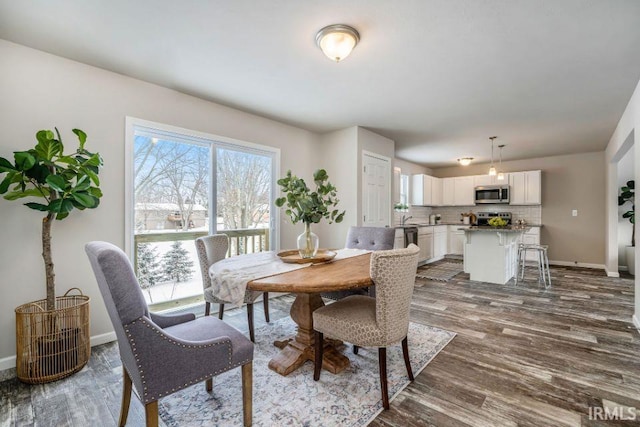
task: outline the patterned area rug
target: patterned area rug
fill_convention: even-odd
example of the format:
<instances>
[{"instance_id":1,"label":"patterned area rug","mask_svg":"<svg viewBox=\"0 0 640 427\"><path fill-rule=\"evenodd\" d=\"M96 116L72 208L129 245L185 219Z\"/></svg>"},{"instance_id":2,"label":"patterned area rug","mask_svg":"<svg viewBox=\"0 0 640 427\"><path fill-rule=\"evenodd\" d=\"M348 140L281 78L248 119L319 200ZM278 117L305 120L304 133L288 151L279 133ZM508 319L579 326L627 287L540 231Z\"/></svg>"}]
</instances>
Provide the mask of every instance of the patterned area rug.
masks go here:
<instances>
[{"instance_id":1,"label":"patterned area rug","mask_svg":"<svg viewBox=\"0 0 640 427\"><path fill-rule=\"evenodd\" d=\"M342 352L350 358L351 366L336 376L324 370L318 383L313 380L313 367L311 362L285 377L268 369L268 362L278 351L271 343L294 334L295 326L291 319L287 317L257 329L253 369L253 426L365 426L382 411L376 348L361 348L358 355L354 355L350 345L345 345ZM239 368L214 378L214 386L211 394L206 392L204 383L195 385L160 400L159 407L161 421L167 426L242 426L241 377ZM454 333L427 326L411 323L408 338L412 366L415 377L453 338ZM387 348L387 363L389 395L392 399L409 384L402 355L401 345Z\"/></svg>"},{"instance_id":2,"label":"patterned area rug","mask_svg":"<svg viewBox=\"0 0 640 427\"><path fill-rule=\"evenodd\" d=\"M463 271L463 264L455 262L443 262L435 265L428 265L420 267L417 272L416 277L419 278L440 281L447 281Z\"/></svg>"}]
</instances>

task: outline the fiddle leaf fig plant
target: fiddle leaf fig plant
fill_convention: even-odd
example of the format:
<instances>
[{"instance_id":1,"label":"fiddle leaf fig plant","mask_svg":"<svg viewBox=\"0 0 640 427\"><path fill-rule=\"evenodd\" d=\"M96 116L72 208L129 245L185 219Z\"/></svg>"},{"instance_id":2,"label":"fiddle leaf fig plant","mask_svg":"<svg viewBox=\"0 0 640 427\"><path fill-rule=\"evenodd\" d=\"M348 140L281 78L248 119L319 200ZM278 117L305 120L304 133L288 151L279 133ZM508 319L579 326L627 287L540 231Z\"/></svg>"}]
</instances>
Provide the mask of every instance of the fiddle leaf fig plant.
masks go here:
<instances>
[{"instance_id":1,"label":"fiddle leaf fig plant","mask_svg":"<svg viewBox=\"0 0 640 427\"><path fill-rule=\"evenodd\" d=\"M318 223L324 218L332 222L340 223L344 219L345 211L339 212L339 210L334 208L338 205L337 190L328 180L327 172L323 169L318 169L313 176L316 190L312 191L307 185L304 180L292 174L290 169L284 178L279 179L277 182L285 196L280 198L276 199L275 203L277 207L282 207L286 205L285 213L289 216L293 224L300 222L307 224L314 223Z\"/></svg>"},{"instance_id":2,"label":"fiddle leaf fig plant","mask_svg":"<svg viewBox=\"0 0 640 427\"><path fill-rule=\"evenodd\" d=\"M632 204L631 209L623 213L622 217L628 219L633 226L632 229L632 242L631 246L635 246L635 203L634 199L635 193L635 180L631 180L626 183L626 186L621 187L619 196L618 197L618 206L622 206L629 202Z\"/></svg>"},{"instance_id":3,"label":"fiddle leaf fig plant","mask_svg":"<svg viewBox=\"0 0 640 427\"><path fill-rule=\"evenodd\" d=\"M24 203L27 207L45 214L42 220L42 254L45 266L47 311L55 309L55 278L51 247L51 229L53 220L64 220L74 209L83 210L98 207L102 193L99 187L100 183L98 176L103 160L99 154L90 152L85 149L87 134L79 129L72 129L79 142L78 149L68 154L64 154L64 146L59 131L55 127L55 134L50 130L41 130L36 133L37 144L31 150L14 152L13 162L0 157L0 177L5 176L0 182L0 192L6 200L11 201L26 198L35 198L41 200Z\"/></svg>"}]
</instances>

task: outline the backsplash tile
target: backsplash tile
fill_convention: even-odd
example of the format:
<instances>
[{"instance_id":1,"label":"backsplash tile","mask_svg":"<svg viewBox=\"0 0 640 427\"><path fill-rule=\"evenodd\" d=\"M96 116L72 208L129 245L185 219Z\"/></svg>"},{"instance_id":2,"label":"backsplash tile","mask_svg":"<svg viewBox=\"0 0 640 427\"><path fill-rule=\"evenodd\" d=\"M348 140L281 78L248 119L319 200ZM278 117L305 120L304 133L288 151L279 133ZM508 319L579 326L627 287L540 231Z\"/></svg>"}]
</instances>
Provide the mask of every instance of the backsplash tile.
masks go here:
<instances>
[{"instance_id":1,"label":"backsplash tile","mask_svg":"<svg viewBox=\"0 0 640 427\"><path fill-rule=\"evenodd\" d=\"M542 210L541 206L522 206L500 205L487 205L483 206L468 206L446 207L435 207L411 206L408 213L394 213L395 224L399 224L403 214L406 216L412 216L411 222L428 222L429 214L440 214L442 222L452 222L454 223L461 222L462 218L461 213L465 213L472 212L477 214L479 212L511 212L513 216L513 221L523 219L530 224L542 224Z\"/></svg>"}]
</instances>

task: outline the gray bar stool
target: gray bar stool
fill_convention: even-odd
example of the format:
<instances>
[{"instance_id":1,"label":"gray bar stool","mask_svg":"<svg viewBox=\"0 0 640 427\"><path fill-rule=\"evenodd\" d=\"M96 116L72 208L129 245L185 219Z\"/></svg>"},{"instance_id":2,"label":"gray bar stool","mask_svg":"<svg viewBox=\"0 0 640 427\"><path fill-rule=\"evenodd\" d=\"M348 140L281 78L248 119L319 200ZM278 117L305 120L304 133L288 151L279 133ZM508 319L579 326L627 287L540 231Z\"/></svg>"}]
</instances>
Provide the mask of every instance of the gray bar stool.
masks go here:
<instances>
[{"instance_id":1,"label":"gray bar stool","mask_svg":"<svg viewBox=\"0 0 640 427\"><path fill-rule=\"evenodd\" d=\"M529 251L533 252L537 255L536 258L539 275L539 282L544 284L545 288L551 285L551 278L548 257L548 245L528 244L520 243L518 246L516 274L515 279L515 283L517 286L518 280L523 281L524 277L527 254Z\"/></svg>"}]
</instances>

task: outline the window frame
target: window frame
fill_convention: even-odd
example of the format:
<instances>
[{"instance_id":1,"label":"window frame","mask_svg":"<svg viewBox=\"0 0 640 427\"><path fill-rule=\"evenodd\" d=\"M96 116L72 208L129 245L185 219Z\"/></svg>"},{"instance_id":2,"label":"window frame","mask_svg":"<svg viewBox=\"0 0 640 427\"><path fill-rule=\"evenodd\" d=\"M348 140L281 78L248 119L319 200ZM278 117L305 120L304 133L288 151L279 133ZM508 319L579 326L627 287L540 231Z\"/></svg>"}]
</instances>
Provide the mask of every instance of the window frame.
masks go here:
<instances>
[{"instance_id":1,"label":"window frame","mask_svg":"<svg viewBox=\"0 0 640 427\"><path fill-rule=\"evenodd\" d=\"M136 128L142 128L161 133L176 134L195 143L210 144L210 161L212 166L217 166L216 162L217 148L225 148L268 156L272 158L270 206L270 247L274 250L280 250L280 210L274 205L277 197L277 179L280 172L281 150L275 147L193 130L147 120L126 116L125 121L125 204L124 250L130 260L134 259L133 252L135 228L135 207L134 181L135 163L134 159L135 133ZM210 173L209 204L208 208L210 216L217 213L215 205L217 188L217 167L212 167ZM209 233L215 233L217 225L216 221L209 221Z\"/></svg>"}]
</instances>

